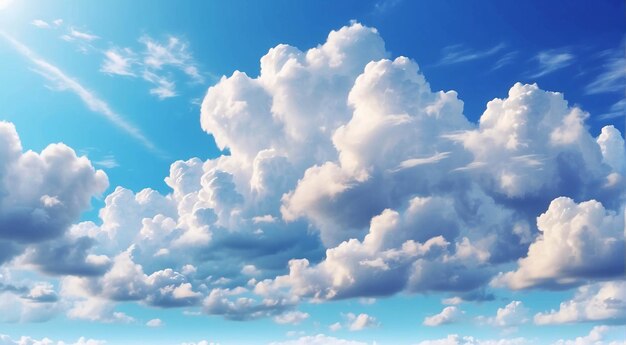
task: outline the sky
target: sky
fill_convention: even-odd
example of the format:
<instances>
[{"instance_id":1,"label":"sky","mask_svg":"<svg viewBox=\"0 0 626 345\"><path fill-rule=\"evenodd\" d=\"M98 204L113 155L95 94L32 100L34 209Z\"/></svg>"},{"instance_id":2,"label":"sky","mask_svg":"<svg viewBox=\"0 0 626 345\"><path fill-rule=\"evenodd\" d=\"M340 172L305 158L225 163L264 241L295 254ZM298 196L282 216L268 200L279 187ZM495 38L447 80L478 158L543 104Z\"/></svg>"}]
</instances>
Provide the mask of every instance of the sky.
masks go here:
<instances>
[{"instance_id":1,"label":"sky","mask_svg":"<svg viewBox=\"0 0 626 345\"><path fill-rule=\"evenodd\" d=\"M338 1L62 1L0 0L0 345L86 345L331 344L502 345L517 344L626 345L625 225L626 221L626 100L625 5L623 1L410 1L406 0Z\"/></svg>"}]
</instances>

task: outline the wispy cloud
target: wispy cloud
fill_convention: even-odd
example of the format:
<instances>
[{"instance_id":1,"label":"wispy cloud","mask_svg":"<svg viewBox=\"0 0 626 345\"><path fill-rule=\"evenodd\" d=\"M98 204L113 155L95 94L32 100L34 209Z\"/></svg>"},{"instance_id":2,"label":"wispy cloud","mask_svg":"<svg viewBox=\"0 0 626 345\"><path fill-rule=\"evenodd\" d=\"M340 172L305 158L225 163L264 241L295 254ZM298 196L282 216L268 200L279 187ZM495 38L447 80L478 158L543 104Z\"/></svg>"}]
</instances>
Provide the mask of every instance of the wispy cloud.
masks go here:
<instances>
[{"instance_id":1,"label":"wispy cloud","mask_svg":"<svg viewBox=\"0 0 626 345\"><path fill-rule=\"evenodd\" d=\"M620 117L626 117L626 98L624 98L613 104L607 113L598 116L599 119L604 120L612 119Z\"/></svg>"},{"instance_id":2,"label":"wispy cloud","mask_svg":"<svg viewBox=\"0 0 626 345\"><path fill-rule=\"evenodd\" d=\"M99 36L89 33L77 30L74 28L70 28L69 33L69 34L62 37L67 40L72 40L77 39L84 40L90 42L100 38L99 37Z\"/></svg>"},{"instance_id":3,"label":"wispy cloud","mask_svg":"<svg viewBox=\"0 0 626 345\"><path fill-rule=\"evenodd\" d=\"M513 63L518 55L518 51L513 51L507 53L503 55L495 62L493 68L492 66L492 71L498 70L499 69L505 66Z\"/></svg>"},{"instance_id":4,"label":"wispy cloud","mask_svg":"<svg viewBox=\"0 0 626 345\"><path fill-rule=\"evenodd\" d=\"M36 19L32 21L31 24L39 28L49 28L50 26L50 24L43 20L39 19Z\"/></svg>"},{"instance_id":5,"label":"wispy cloud","mask_svg":"<svg viewBox=\"0 0 626 345\"><path fill-rule=\"evenodd\" d=\"M62 25L64 20L60 19L56 19L51 22L48 22L44 20L40 19L35 19L31 21L32 25L37 27L39 28L46 29L58 27Z\"/></svg>"},{"instance_id":6,"label":"wispy cloud","mask_svg":"<svg viewBox=\"0 0 626 345\"><path fill-rule=\"evenodd\" d=\"M105 73L126 76L135 76L135 73L132 71L133 65L137 63L137 61L134 53L128 48L121 49L117 48L113 48L104 52L105 59L100 70Z\"/></svg>"},{"instance_id":7,"label":"wispy cloud","mask_svg":"<svg viewBox=\"0 0 626 345\"><path fill-rule=\"evenodd\" d=\"M624 49L624 47L614 52L610 52L608 51L603 54L607 57L603 64L603 72L600 73L595 80L586 87L586 93L589 94L608 93L613 92L626 92L626 59Z\"/></svg>"},{"instance_id":8,"label":"wispy cloud","mask_svg":"<svg viewBox=\"0 0 626 345\"><path fill-rule=\"evenodd\" d=\"M548 50L540 52L532 59L538 62L538 68L536 72L530 75L530 78L538 78L542 76L546 75L558 70L566 67L574 63L575 59L574 55L563 49L559 50Z\"/></svg>"},{"instance_id":9,"label":"wispy cloud","mask_svg":"<svg viewBox=\"0 0 626 345\"><path fill-rule=\"evenodd\" d=\"M374 8L374 13L377 14L383 14L394 8L398 5L404 1L402 0L380 0L375 3Z\"/></svg>"},{"instance_id":10,"label":"wispy cloud","mask_svg":"<svg viewBox=\"0 0 626 345\"><path fill-rule=\"evenodd\" d=\"M98 166L111 169L112 168L119 167L119 164L113 155L106 155L101 159L93 161L94 164Z\"/></svg>"},{"instance_id":11,"label":"wispy cloud","mask_svg":"<svg viewBox=\"0 0 626 345\"><path fill-rule=\"evenodd\" d=\"M199 83L204 81L204 77L200 72L186 42L180 38L171 35L162 43L147 36L143 36L138 41L143 44L143 51L136 53L129 48L122 48L114 47L104 52L105 57L100 70L106 74L140 77L154 86L148 92L162 100L177 96L176 83L173 79L173 74L176 72L184 74L194 82Z\"/></svg>"},{"instance_id":12,"label":"wispy cloud","mask_svg":"<svg viewBox=\"0 0 626 345\"><path fill-rule=\"evenodd\" d=\"M448 65L460 63L475 60L482 59L496 54L501 51L505 48L505 44L501 43L489 49L481 50L476 50L469 48L465 47L461 44L457 44L445 47L442 51L442 57L436 65Z\"/></svg>"},{"instance_id":13,"label":"wispy cloud","mask_svg":"<svg viewBox=\"0 0 626 345\"><path fill-rule=\"evenodd\" d=\"M15 48L14 49L36 66L36 71L50 81L55 82L61 89L70 91L78 96L89 109L102 115L119 128L139 141L146 147L155 152L159 152L155 145L137 128L111 109L109 105L103 100L98 97L92 92L86 88L75 79L69 76L63 71L56 66L43 59L38 56L26 46L5 32L0 31L0 35Z\"/></svg>"},{"instance_id":14,"label":"wispy cloud","mask_svg":"<svg viewBox=\"0 0 626 345\"><path fill-rule=\"evenodd\" d=\"M164 99L174 97L177 95L175 89L175 83L172 81L164 77L148 71L143 72L143 78L156 86L150 90L150 94L155 95L160 99Z\"/></svg>"},{"instance_id":15,"label":"wispy cloud","mask_svg":"<svg viewBox=\"0 0 626 345\"><path fill-rule=\"evenodd\" d=\"M160 70L167 66L171 66L177 68L195 81L202 82L203 78L199 72L188 49L188 44L178 37L173 36L169 36L166 42L162 43L154 40L150 37L144 36L139 40L145 45L144 62L145 65L155 70Z\"/></svg>"}]
</instances>

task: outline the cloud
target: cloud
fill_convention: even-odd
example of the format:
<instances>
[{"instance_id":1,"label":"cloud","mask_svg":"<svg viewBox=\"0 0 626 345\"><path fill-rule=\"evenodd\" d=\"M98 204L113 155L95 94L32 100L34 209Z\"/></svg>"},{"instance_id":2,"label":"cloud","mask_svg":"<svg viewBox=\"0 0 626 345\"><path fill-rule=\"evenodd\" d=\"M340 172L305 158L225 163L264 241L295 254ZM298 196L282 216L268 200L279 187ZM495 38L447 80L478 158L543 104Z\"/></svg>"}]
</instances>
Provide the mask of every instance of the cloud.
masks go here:
<instances>
[{"instance_id":1,"label":"cloud","mask_svg":"<svg viewBox=\"0 0 626 345\"><path fill-rule=\"evenodd\" d=\"M10 336L6 335L0 334L0 344L3 345L102 345L106 344L106 341L90 339L83 337L78 338L75 342L69 343L62 341L54 341L46 337L39 340L32 338L28 336L23 336L16 340L13 340Z\"/></svg>"},{"instance_id":2,"label":"cloud","mask_svg":"<svg viewBox=\"0 0 626 345\"><path fill-rule=\"evenodd\" d=\"M623 337L623 327L618 327L614 328L603 325L592 327L592 329L588 335L575 338L571 340L566 340L562 339L552 344L555 345L622 345L626 344L626 341L616 340L618 341L604 341L605 335L616 328L619 337ZM621 334L618 332L622 332Z\"/></svg>"},{"instance_id":3,"label":"cloud","mask_svg":"<svg viewBox=\"0 0 626 345\"><path fill-rule=\"evenodd\" d=\"M167 79L167 78L148 71L143 72L143 78L147 81L155 85L155 87L150 90L150 94L155 95L160 99L164 99L174 97L177 95L175 89L175 83Z\"/></svg>"},{"instance_id":4,"label":"cloud","mask_svg":"<svg viewBox=\"0 0 626 345\"><path fill-rule=\"evenodd\" d=\"M158 327L162 327L164 324L162 320L157 318L158 319L153 319L149 320L146 324L146 326L153 328Z\"/></svg>"},{"instance_id":5,"label":"cloud","mask_svg":"<svg viewBox=\"0 0 626 345\"><path fill-rule=\"evenodd\" d=\"M352 313L346 314L347 322L348 323L347 328L351 331L359 331L368 328L378 327L380 324L375 318L367 314L363 313L357 315Z\"/></svg>"},{"instance_id":6,"label":"cloud","mask_svg":"<svg viewBox=\"0 0 626 345\"><path fill-rule=\"evenodd\" d=\"M299 311L290 311L278 316L274 317L274 321L279 324L299 324L305 320L309 318L310 315L307 313Z\"/></svg>"},{"instance_id":7,"label":"cloud","mask_svg":"<svg viewBox=\"0 0 626 345\"><path fill-rule=\"evenodd\" d=\"M483 50L475 50L464 46L460 44L451 45L444 48L442 52L442 57L436 65L448 65L461 63L476 60L483 59L494 55L505 49L505 45L501 43L491 48ZM500 62L496 64L499 65L506 63L504 62Z\"/></svg>"},{"instance_id":8,"label":"cloud","mask_svg":"<svg viewBox=\"0 0 626 345\"><path fill-rule=\"evenodd\" d=\"M104 52L105 59L101 67L100 71L108 74L112 74L126 76L135 76L135 73L133 71L133 64L136 64L137 62L135 55L129 48L121 49L117 48L113 48Z\"/></svg>"},{"instance_id":9,"label":"cloud","mask_svg":"<svg viewBox=\"0 0 626 345\"><path fill-rule=\"evenodd\" d=\"M93 161L94 165L109 169L115 168L120 166L118 162L115 157L116 156L110 155L106 155L100 159L96 160Z\"/></svg>"},{"instance_id":10,"label":"cloud","mask_svg":"<svg viewBox=\"0 0 626 345\"><path fill-rule=\"evenodd\" d=\"M463 312L458 307L454 306L448 306L443 309L440 313L430 316L426 317L423 322L424 325L429 326L438 326L457 322L463 316Z\"/></svg>"},{"instance_id":11,"label":"cloud","mask_svg":"<svg viewBox=\"0 0 626 345\"><path fill-rule=\"evenodd\" d=\"M513 289L521 289L541 286L551 288L560 288L579 284L589 279L600 279L621 276L624 271L624 208L622 207L619 213L604 208L602 204L594 200L578 203L569 198L561 197L552 201L547 211L538 217L537 226L542 233L529 247L527 256L518 261L518 269L501 275L493 282L497 285L503 284Z\"/></svg>"},{"instance_id":12,"label":"cloud","mask_svg":"<svg viewBox=\"0 0 626 345\"><path fill-rule=\"evenodd\" d=\"M612 105L607 113L602 114L597 118L601 120L606 120L626 116L626 98L623 98Z\"/></svg>"},{"instance_id":13,"label":"cloud","mask_svg":"<svg viewBox=\"0 0 626 345\"><path fill-rule=\"evenodd\" d=\"M367 343L342 339L324 335L325 334L318 334L314 336L305 336L295 340L291 340L282 342L273 342L268 345L367 345Z\"/></svg>"},{"instance_id":14,"label":"cloud","mask_svg":"<svg viewBox=\"0 0 626 345\"><path fill-rule=\"evenodd\" d=\"M582 286L577 291L573 299L565 301L561 303L558 310L552 310L548 312L537 313L534 317L534 322L539 325L586 322L600 321L605 322L619 323L626 320L626 283L622 281L615 281Z\"/></svg>"},{"instance_id":15,"label":"cloud","mask_svg":"<svg viewBox=\"0 0 626 345\"><path fill-rule=\"evenodd\" d=\"M23 152L19 137L13 123L0 122L0 205L0 245L7 249L0 257L0 262L8 260L23 250L27 245L40 243L44 241L61 238L70 226L90 204L91 198L100 195L108 186L108 180L105 172L95 169L86 157L78 157L72 149L62 144L51 144L40 153L31 151Z\"/></svg>"},{"instance_id":16,"label":"cloud","mask_svg":"<svg viewBox=\"0 0 626 345\"><path fill-rule=\"evenodd\" d=\"M513 301L502 308L498 308L495 316L487 318L479 317L479 321L486 321L486 323L494 326L508 328L517 326L523 324L527 323L529 320L528 316L529 312L529 309L525 307L521 301Z\"/></svg>"},{"instance_id":17,"label":"cloud","mask_svg":"<svg viewBox=\"0 0 626 345\"><path fill-rule=\"evenodd\" d=\"M276 299L268 298L258 301L250 297L244 297L249 292L245 289L240 287L233 289L213 289L203 302L203 308L205 313L212 315L221 315L230 320L248 320L279 315L293 308L297 302L297 298L282 298ZM229 299L233 296L243 296L233 300Z\"/></svg>"},{"instance_id":18,"label":"cloud","mask_svg":"<svg viewBox=\"0 0 626 345\"><path fill-rule=\"evenodd\" d=\"M516 51L512 51L507 53L503 55L495 62L493 68L492 66L492 71L499 70L497 69L503 68L503 67L513 63L519 54L520 53Z\"/></svg>"},{"instance_id":19,"label":"cloud","mask_svg":"<svg viewBox=\"0 0 626 345\"><path fill-rule=\"evenodd\" d=\"M497 340L485 339L479 339L469 336L460 336L456 334L452 334L444 338L432 340L427 340L417 343L417 345L528 345L533 344L533 342L524 338L504 338Z\"/></svg>"},{"instance_id":20,"label":"cloud","mask_svg":"<svg viewBox=\"0 0 626 345\"><path fill-rule=\"evenodd\" d=\"M562 94L542 90L536 85L513 84L506 98L490 101L478 124L463 116L463 104L454 91L433 91L415 62L403 57L391 59L377 30L355 23L330 33L324 43L304 51L281 43L261 58L261 72L256 78L237 71L208 89L201 108L201 125L229 155L203 160L197 158L174 162L165 181L170 190L162 192L146 189L136 192L119 186L105 198L98 220L77 223L47 242L45 248L30 244L19 264L62 276L59 300L67 304L67 317L104 322L132 322L132 317L115 310L117 303L135 303L163 308L188 307L232 320L271 318L278 322L302 322L306 313L297 311L299 303L354 298L375 298L402 293L442 292L466 301L495 299L488 285L500 269L513 269L494 281L514 288L539 287L568 287L613 278L621 265L615 258L622 252L624 186L619 131L606 127L598 138L592 137L584 124L589 115L577 107L570 107ZM144 70L168 78L174 71L182 74L179 55L185 42L169 39L163 42L147 41L151 54L138 53L132 74L143 77ZM495 325L514 327L522 305L507 305L493 317ZM351 314L339 325L346 329L358 329L378 324L370 314ZM32 196L32 203L50 209L66 203L64 196L49 191ZM15 141L12 134L0 137L0 161L14 161ZM25 250L13 242L4 241L0 253ZM603 272L589 263L602 263Z\"/></svg>"},{"instance_id":21,"label":"cloud","mask_svg":"<svg viewBox=\"0 0 626 345\"><path fill-rule=\"evenodd\" d=\"M60 90L68 90L77 95L91 111L98 113L102 115L116 126L143 144L144 146L153 151L158 152L156 147L140 130L130 123L120 115L112 110L106 102L98 97L91 91L86 88L75 79L69 76L63 71L56 66L39 57L26 46L11 36L4 32L0 32L1 36L12 45L14 49L26 58L37 67L37 72L50 81L57 83Z\"/></svg>"},{"instance_id":22,"label":"cloud","mask_svg":"<svg viewBox=\"0 0 626 345\"><path fill-rule=\"evenodd\" d=\"M80 39L78 40L83 40L89 42L93 41L100 38L100 37L97 36L86 32L80 31L74 28L70 28L68 36L67 37L71 38L68 40Z\"/></svg>"},{"instance_id":23,"label":"cloud","mask_svg":"<svg viewBox=\"0 0 626 345\"><path fill-rule=\"evenodd\" d=\"M562 69L574 63L575 56L566 50L563 49L559 50L548 50L539 52L534 58L535 61L537 61L538 65L537 71L528 77L535 79L554 72L560 69Z\"/></svg>"},{"instance_id":24,"label":"cloud","mask_svg":"<svg viewBox=\"0 0 626 345\"><path fill-rule=\"evenodd\" d=\"M47 22L43 20L40 19L36 19L31 22L32 25L37 27L40 28L50 28L50 24Z\"/></svg>"},{"instance_id":25,"label":"cloud","mask_svg":"<svg viewBox=\"0 0 626 345\"><path fill-rule=\"evenodd\" d=\"M201 73L189 49L189 44L180 37L170 36L163 42L154 39L148 36L143 36L138 40L143 46L143 50L137 54L129 48L112 47L104 52L104 59L100 71L107 74L141 78L154 86L148 92L162 100L178 96L173 72L181 73L195 83L200 83L204 81L204 77Z\"/></svg>"},{"instance_id":26,"label":"cloud","mask_svg":"<svg viewBox=\"0 0 626 345\"><path fill-rule=\"evenodd\" d=\"M3 310L0 314L0 322L11 323L20 323L43 322L50 320L62 312L62 305L54 297L57 295L45 285L34 286L29 293L21 296L11 292L0 292L0 310Z\"/></svg>"},{"instance_id":27,"label":"cloud","mask_svg":"<svg viewBox=\"0 0 626 345\"><path fill-rule=\"evenodd\" d=\"M623 46L613 51L608 51L602 52L606 57L602 65L603 71L590 83L586 86L585 90L587 94L594 94L619 92L623 93L626 88L626 57L624 57L624 46Z\"/></svg>"}]
</instances>

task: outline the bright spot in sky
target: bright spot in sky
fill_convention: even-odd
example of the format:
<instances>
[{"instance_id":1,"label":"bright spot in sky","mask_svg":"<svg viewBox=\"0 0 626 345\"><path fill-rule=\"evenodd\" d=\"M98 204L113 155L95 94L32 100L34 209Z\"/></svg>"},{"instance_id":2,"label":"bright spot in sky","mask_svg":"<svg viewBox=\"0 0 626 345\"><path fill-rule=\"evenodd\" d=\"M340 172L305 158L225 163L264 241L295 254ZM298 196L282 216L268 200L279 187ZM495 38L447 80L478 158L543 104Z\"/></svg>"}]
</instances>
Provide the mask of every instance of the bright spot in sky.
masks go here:
<instances>
[{"instance_id":1,"label":"bright spot in sky","mask_svg":"<svg viewBox=\"0 0 626 345\"><path fill-rule=\"evenodd\" d=\"M2 10L8 7L13 1L14 0L0 0L0 10Z\"/></svg>"}]
</instances>

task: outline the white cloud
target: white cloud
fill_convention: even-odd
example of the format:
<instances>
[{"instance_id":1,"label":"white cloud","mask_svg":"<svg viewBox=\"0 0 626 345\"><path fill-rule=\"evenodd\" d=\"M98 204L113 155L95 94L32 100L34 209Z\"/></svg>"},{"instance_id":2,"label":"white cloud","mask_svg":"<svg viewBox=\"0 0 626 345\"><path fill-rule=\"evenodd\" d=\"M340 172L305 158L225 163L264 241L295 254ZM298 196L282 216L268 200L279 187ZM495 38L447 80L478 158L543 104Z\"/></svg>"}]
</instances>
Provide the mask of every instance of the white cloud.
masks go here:
<instances>
[{"instance_id":1,"label":"white cloud","mask_svg":"<svg viewBox=\"0 0 626 345\"><path fill-rule=\"evenodd\" d=\"M135 76L133 69L133 65L137 63L137 61L134 53L128 48L121 49L117 48L113 48L104 52L105 58L100 70L105 73L126 76Z\"/></svg>"},{"instance_id":2,"label":"white cloud","mask_svg":"<svg viewBox=\"0 0 626 345\"><path fill-rule=\"evenodd\" d=\"M167 78L149 71L145 71L142 75L145 80L155 85L155 87L151 88L149 93L156 96L160 99L165 99L177 96L175 88L175 83Z\"/></svg>"},{"instance_id":3,"label":"white cloud","mask_svg":"<svg viewBox=\"0 0 626 345\"><path fill-rule=\"evenodd\" d=\"M100 38L99 37L95 35L86 32L80 31L74 28L70 28L69 35L70 38L71 36L71 39L77 39L86 41L90 42Z\"/></svg>"},{"instance_id":4,"label":"white cloud","mask_svg":"<svg viewBox=\"0 0 626 345\"><path fill-rule=\"evenodd\" d=\"M13 339L7 335L0 334L0 344L3 345L105 345L106 341L90 339L83 337L78 338L75 342L68 343L63 341L54 341L49 338L45 337L39 340L32 338L28 336L23 336L16 340Z\"/></svg>"},{"instance_id":5,"label":"white cloud","mask_svg":"<svg viewBox=\"0 0 626 345\"><path fill-rule=\"evenodd\" d=\"M365 313L361 313L357 315L349 312L346 316L347 320L347 328L351 331L359 331L368 328L377 327L381 324L375 318Z\"/></svg>"},{"instance_id":6,"label":"white cloud","mask_svg":"<svg viewBox=\"0 0 626 345\"><path fill-rule=\"evenodd\" d=\"M504 338L496 340L487 339L487 340L482 339L478 339L470 336L460 336L456 334L452 334L444 338L432 340L428 340L422 341L415 345L529 345L535 343L524 338Z\"/></svg>"},{"instance_id":7,"label":"white cloud","mask_svg":"<svg viewBox=\"0 0 626 345\"><path fill-rule=\"evenodd\" d=\"M51 25L47 22L43 20L39 19L36 19L32 21L31 24L39 28L49 28L50 26Z\"/></svg>"},{"instance_id":8,"label":"white cloud","mask_svg":"<svg viewBox=\"0 0 626 345\"><path fill-rule=\"evenodd\" d=\"M518 269L504 274L496 278L493 284L500 285L504 284L513 289L520 289L538 286L555 287L577 284L591 278L603 278L623 275L624 269L624 211L623 206L619 213L604 208L602 204L594 200L578 203L569 198L561 197L552 201L547 211L538 217L537 224L541 234L529 247L527 256L518 261Z\"/></svg>"},{"instance_id":9,"label":"white cloud","mask_svg":"<svg viewBox=\"0 0 626 345\"><path fill-rule=\"evenodd\" d=\"M291 340L282 342L272 342L268 345L367 345L367 343L342 339L324 335L325 334L319 334L312 336L305 336L295 340Z\"/></svg>"},{"instance_id":10,"label":"white cloud","mask_svg":"<svg viewBox=\"0 0 626 345\"><path fill-rule=\"evenodd\" d=\"M290 311L283 314L274 317L274 321L279 324L299 324L305 320L309 318L310 315L307 313L299 311Z\"/></svg>"},{"instance_id":11,"label":"white cloud","mask_svg":"<svg viewBox=\"0 0 626 345\"><path fill-rule=\"evenodd\" d=\"M603 325L599 325L592 328L588 335L578 337L574 339L568 340L560 339L552 345L626 345L626 340L604 341L606 334L614 330L617 330L616 335L617 333L618 337L623 339L623 327L620 326L616 327L611 327Z\"/></svg>"},{"instance_id":12,"label":"white cloud","mask_svg":"<svg viewBox=\"0 0 626 345\"><path fill-rule=\"evenodd\" d=\"M107 188L108 180L105 172L95 169L86 157L78 157L72 149L62 144L51 144L40 153L31 151L23 152L19 137L13 124L0 121L0 205L0 245L5 248L0 256L0 262L6 261L23 250L24 244L41 242L62 237L71 224L78 219L81 213L88 208L92 197L97 196Z\"/></svg>"},{"instance_id":13,"label":"white cloud","mask_svg":"<svg viewBox=\"0 0 626 345\"><path fill-rule=\"evenodd\" d=\"M153 319L149 320L146 324L146 326L154 328L157 327L161 327L165 324L164 323L161 319L156 318L158 319Z\"/></svg>"},{"instance_id":14,"label":"white cloud","mask_svg":"<svg viewBox=\"0 0 626 345\"><path fill-rule=\"evenodd\" d=\"M574 297L570 300L565 301L561 303L558 310L552 310L548 312L537 313L534 317L534 322L541 325L550 324L573 323L595 321L599 321L620 323L626 320L626 283L622 281L615 281L582 286L577 291Z\"/></svg>"},{"instance_id":15,"label":"white cloud","mask_svg":"<svg viewBox=\"0 0 626 345\"><path fill-rule=\"evenodd\" d=\"M457 44L445 47L442 52L443 56L436 65L448 65L482 59L495 55L504 49L505 45L502 43L488 49L482 50L476 50L465 47L461 44ZM500 66L506 62L499 62Z\"/></svg>"},{"instance_id":16,"label":"white cloud","mask_svg":"<svg viewBox=\"0 0 626 345\"><path fill-rule=\"evenodd\" d=\"M498 309L495 316L487 318L479 317L479 321L483 320L490 324L494 326L508 328L514 327L523 324L527 323L529 320L529 309L525 307L521 301L513 301L503 307Z\"/></svg>"},{"instance_id":17,"label":"white cloud","mask_svg":"<svg viewBox=\"0 0 626 345\"><path fill-rule=\"evenodd\" d=\"M534 58L538 64L538 69L535 73L530 76L530 78L538 78L551 73L558 70L566 67L574 63L575 56L566 50L563 49L559 50L548 50L539 52Z\"/></svg>"},{"instance_id":18,"label":"white cloud","mask_svg":"<svg viewBox=\"0 0 626 345\"><path fill-rule=\"evenodd\" d=\"M606 57L602 65L603 70L591 83L587 85L586 90L587 94L593 94L619 92L623 93L626 86L626 57L624 57L624 45L614 51L608 51L603 53Z\"/></svg>"},{"instance_id":19,"label":"white cloud","mask_svg":"<svg viewBox=\"0 0 626 345\"><path fill-rule=\"evenodd\" d=\"M179 37L169 36L163 43L148 36L144 36L138 41L143 45L143 49L137 53L129 48L114 47L104 51L104 59L100 71L107 74L134 77L139 77L153 85L149 92L160 99L165 99L178 96L174 72L181 73L196 83L202 83L204 79L189 49L189 44Z\"/></svg>"},{"instance_id":20,"label":"white cloud","mask_svg":"<svg viewBox=\"0 0 626 345\"><path fill-rule=\"evenodd\" d=\"M622 176L626 176L626 147L625 142L620 133L614 126L610 125L602 128L601 132L597 139L597 142L601 150L603 158L603 162L609 165L615 172L620 173Z\"/></svg>"},{"instance_id":21,"label":"white cloud","mask_svg":"<svg viewBox=\"0 0 626 345\"><path fill-rule=\"evenodd\" d=\"M448 306L443 309L440 313L424 318L423 324L427 326L438 326L457 322L463 316L463 312L458 307L454 306Z\"/></svg>"}]
</instances>

